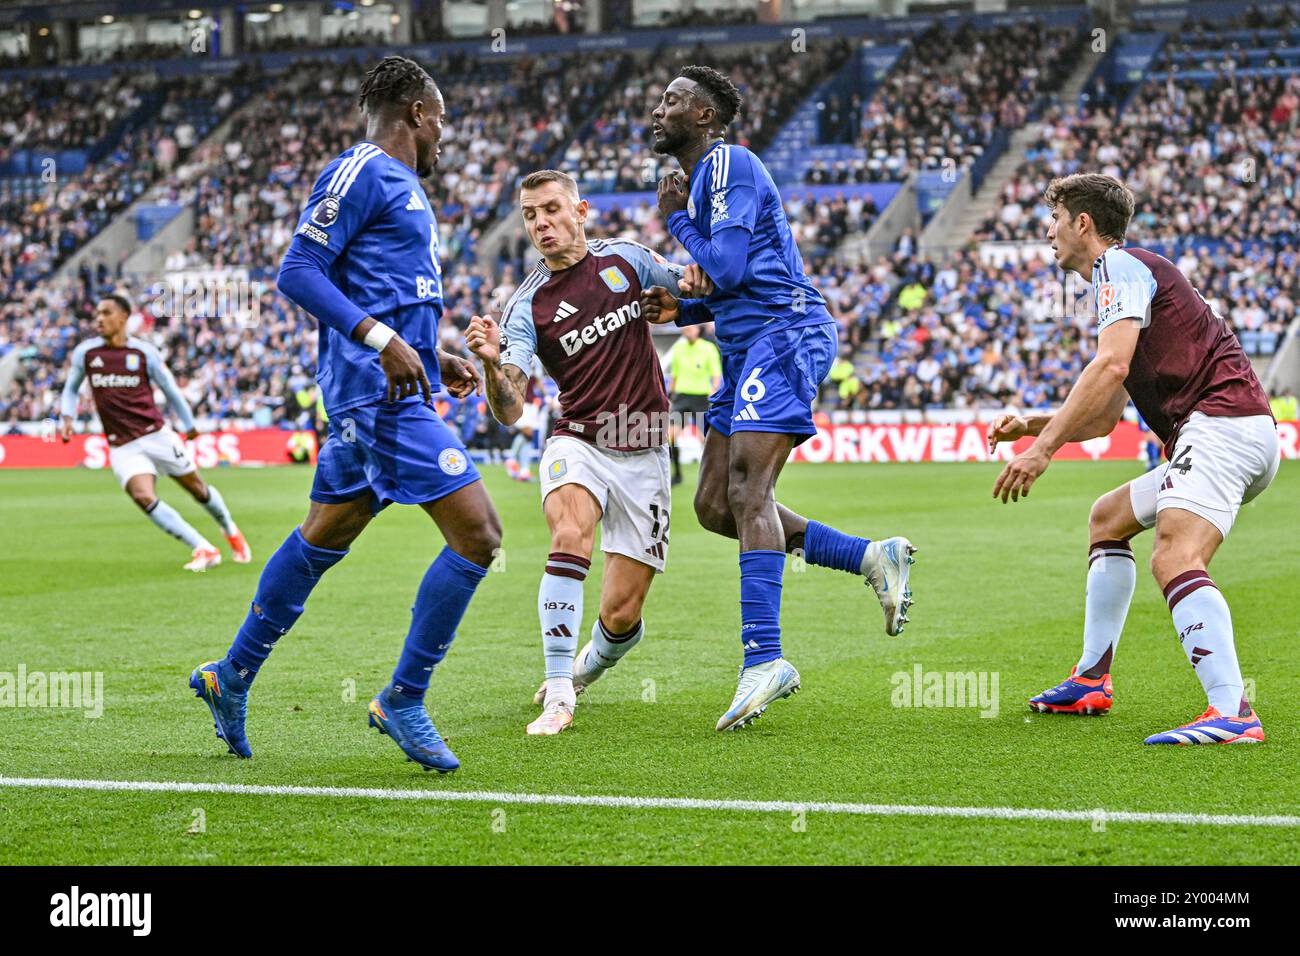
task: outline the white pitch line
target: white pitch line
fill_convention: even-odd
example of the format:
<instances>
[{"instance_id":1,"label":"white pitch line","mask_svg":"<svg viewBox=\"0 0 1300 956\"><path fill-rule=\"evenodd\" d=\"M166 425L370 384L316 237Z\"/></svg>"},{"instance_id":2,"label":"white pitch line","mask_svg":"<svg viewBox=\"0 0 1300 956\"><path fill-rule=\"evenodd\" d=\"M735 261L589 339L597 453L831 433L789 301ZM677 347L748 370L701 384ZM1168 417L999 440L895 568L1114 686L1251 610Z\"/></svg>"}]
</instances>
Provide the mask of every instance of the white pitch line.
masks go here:
<instances>
[{"instance_id":1,"label":"white pitch line","mask_svg":"<svg viewBox=\"0 0 1300 956\"><path fill-rule=\"evenodd\" d=\"M201 782L133 781L53 778L24 778L0 776L0 787L17 788L131 792L205 793L256 796L282 796L566 806L589 806L625 809L667 809L778 813L805 812L873 816L946 817L1009 820L1139 823L1205 826L1300 827L1300 816L1274 815L1228 815L1097 810L1066 810L1039 808L937 806L827 802L771 801L560 794L539 794L481 791L449 791L340 787L256 785Z\"/></svg>"}]
</instances>

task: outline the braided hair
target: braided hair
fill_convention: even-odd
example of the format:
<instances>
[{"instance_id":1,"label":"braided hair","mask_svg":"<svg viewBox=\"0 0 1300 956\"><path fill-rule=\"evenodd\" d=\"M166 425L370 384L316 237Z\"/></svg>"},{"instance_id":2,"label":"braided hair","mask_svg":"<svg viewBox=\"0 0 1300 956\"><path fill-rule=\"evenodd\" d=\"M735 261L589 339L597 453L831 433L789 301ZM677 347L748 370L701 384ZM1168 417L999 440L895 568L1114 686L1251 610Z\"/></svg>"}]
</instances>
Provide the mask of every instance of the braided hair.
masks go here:
<instances>
[{"instance_id":1,"label":"braided hair","mask_svg":"<svg viewBox=\"0 0 1300 956\"><path fill-rule=\"evenodd\" d=\"M679 70L679 75L696 83L703 91L707 98L717 111L718 120L723 131L732 123L741 111L742 105L742 97L739 90L726 75L711 67L695 65L688 65Z\"/></svg>"},{"instance_id":2,"label":"braided hair","mask_svg":"<svg viewBox=\"0 0 1300 956\"><path fill-rule=\"evenodd\" d=\"M406 57L392 55L384 58L366 74L359 91L358 106L364 113L374 113L397 107L405 106L421 96L429 88L436 89L436 84L430 75L416 62Z\"/></svg>"}]
</instances>

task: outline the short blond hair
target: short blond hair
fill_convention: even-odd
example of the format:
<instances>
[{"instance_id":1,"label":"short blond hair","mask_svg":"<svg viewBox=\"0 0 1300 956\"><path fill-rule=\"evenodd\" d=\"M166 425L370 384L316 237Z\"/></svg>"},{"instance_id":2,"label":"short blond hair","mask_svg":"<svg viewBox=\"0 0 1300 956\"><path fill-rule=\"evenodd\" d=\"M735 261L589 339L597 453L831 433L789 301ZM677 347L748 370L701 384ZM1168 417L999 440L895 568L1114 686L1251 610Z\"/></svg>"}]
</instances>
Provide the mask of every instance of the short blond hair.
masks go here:
<instances>
[{"instance_id":1,"label":"short blond hair","mask_svg":"<svg viewBox=\"0 0 1300 956\"><path fill-rule=\"evenodd\" d=\"M576 204L580 201L579 190L575 179L570 175L562 171L550 169L543 169L527 174L521 182L520 190L536 189L549 182L557 183Z\"/></svg>"}]
</instances>

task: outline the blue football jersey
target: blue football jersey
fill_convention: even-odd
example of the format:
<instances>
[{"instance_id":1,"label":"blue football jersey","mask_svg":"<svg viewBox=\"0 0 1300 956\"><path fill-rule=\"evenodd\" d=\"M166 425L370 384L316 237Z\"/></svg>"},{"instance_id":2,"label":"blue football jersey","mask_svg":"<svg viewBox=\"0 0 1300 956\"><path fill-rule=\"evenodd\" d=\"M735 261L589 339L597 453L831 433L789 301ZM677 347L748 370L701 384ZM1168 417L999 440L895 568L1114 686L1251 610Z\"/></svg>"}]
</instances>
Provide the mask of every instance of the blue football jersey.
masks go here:
<instances>
[{"instance_id":1,"label":"blue football jersey","mask_svg":"<svg viewBox=\"0 0 1300 956\"><path fill-rule=\"evenodd\" d=\"M437 222L415 171L374 144L362 142L343 152L325 167L299 220L294 243L303 243L332 262L328 276L344 296L364 313L392 327L421 357L430 383L436 391L440 381L437 356L438 328L443 309ZM376 350L321 322L317 376L328 414L385 399L388 385ZM407 401L423 401L419 395Z\"/></svg>"},{"instance_id":2,"label":"blue football jersey","mask_svg":"<svg viewBox=\"0 0 1300 956\"><path fill-rule=\"evenodd\" d=\"M749 234L746 268L742 284L732 291L717 290L704 301L714 318L718 343L724 352L743 350L761 336L779 330L804 327L832 321L825 308L825 300L805 275L803 260L793 236L776 185L760 159L746 147L719 142L700 159L690 173L687 216L706 239L727 228L744 228Z\"/></svg>"}]
</instances>

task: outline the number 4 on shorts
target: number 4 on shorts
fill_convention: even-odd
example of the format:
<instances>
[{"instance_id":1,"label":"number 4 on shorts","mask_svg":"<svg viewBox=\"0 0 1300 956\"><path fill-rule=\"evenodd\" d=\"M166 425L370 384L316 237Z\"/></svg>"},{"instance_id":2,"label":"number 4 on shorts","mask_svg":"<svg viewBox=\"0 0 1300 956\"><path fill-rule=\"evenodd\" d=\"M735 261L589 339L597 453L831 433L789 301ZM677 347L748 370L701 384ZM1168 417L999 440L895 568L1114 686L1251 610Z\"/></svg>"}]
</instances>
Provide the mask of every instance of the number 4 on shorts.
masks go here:
<instances>
[{"instance_id":1,"label":"number 4 on shorts","mask_svg":"<svg viewBox=\"0 0 1300 956\"><path fill-rule=\"evenodd\" d=\"M1181 451L1177 451L1174 459L1170 462L1169 469L1178 471L1185 476L1193 467L1190 455L1192 450L1191 446L1186 446Z\"/></svg>"}]
</instances>

